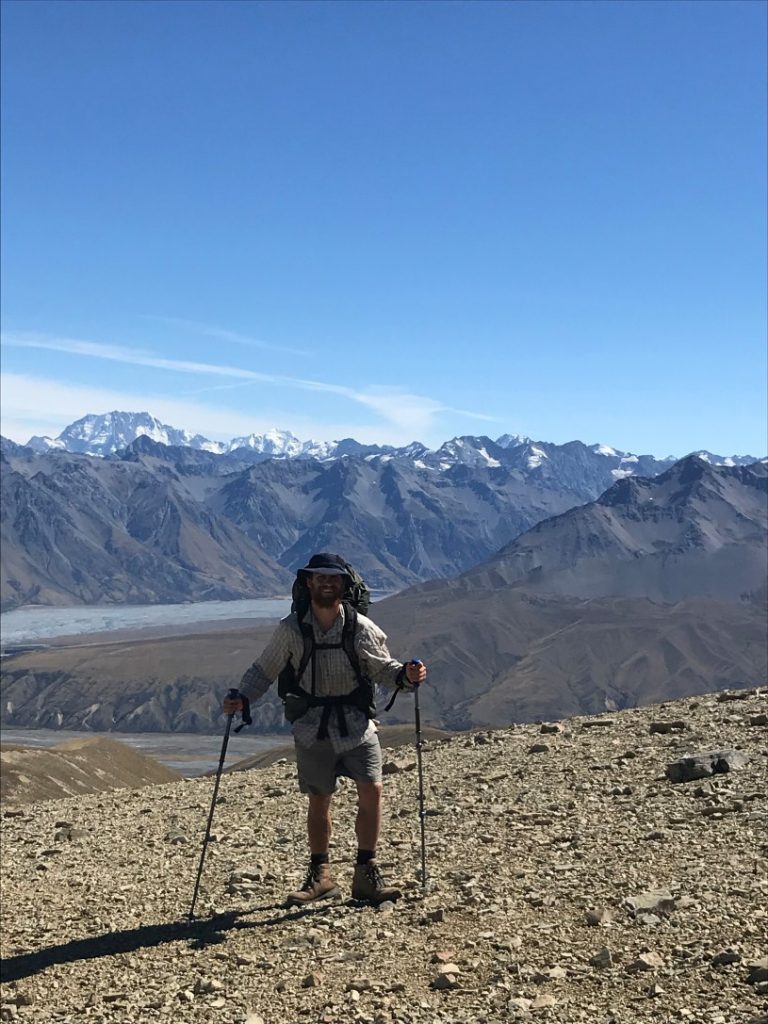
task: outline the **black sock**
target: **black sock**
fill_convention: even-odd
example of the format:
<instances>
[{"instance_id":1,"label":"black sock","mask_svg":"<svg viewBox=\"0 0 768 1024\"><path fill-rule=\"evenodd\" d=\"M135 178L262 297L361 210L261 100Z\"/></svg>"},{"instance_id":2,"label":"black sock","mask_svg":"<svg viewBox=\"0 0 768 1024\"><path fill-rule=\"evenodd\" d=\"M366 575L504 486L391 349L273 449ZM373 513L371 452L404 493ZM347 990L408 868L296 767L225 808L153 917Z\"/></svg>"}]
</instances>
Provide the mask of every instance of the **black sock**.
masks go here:
<instances>
[{"instance_id":1,"label":"black sock","mask_svg":"<svg viewBox=\"0 0 768 1024\"><path fill-rule=\"evenodd\" d=\"M319 853L317 854L311 854L311 865L314 867L324 864L329 864L329 857L328 853Z\"/></svg>"},{"instance_id":2,"label":"black sock","mask_svg":"<svg viewBox=\"0 0 768 1024\"><path fill-rule=\"evenodd\" d=\"M371 860L375 858L375 850L359 849L358 848L356 864L359 865L366 865Z\"/></svg>"}]
</instances>

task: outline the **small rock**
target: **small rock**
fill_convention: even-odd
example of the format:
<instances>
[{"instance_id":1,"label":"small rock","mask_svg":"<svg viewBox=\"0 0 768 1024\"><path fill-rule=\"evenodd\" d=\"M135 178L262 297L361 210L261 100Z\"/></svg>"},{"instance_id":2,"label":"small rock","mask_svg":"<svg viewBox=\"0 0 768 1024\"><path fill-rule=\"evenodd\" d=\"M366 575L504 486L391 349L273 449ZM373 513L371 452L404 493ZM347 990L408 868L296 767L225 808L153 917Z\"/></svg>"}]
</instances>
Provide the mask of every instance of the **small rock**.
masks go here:
<instances>
[{"instance_id":1,"label":"small rock","mask_svg":"<svg viewBox=\"0 0 768 1024\"><path fill-rule=\"evenodd\" d=\"M303 988L314 988L319 987L322 983L323 978L321 974L317 973L310 973L302 979L301 986Z\"/></svg>"},{"instance_id":2,"label":"small rock","mask_svg":"<svg viewBox=\"0 0 768 1024\"><path fill-rule=\"evenodd\" d=\"M192 989L195 994L208 994L221 991L224 989L223 983L215 979L203 978L199 978Z\"/></svg>"},{"instance_id":3,"label":"small rock","mask_svg":"<svg viewBox=\"0 0 768 1024\"><path fill-rule=\"evenodd\" d=\"M737 963L741 961L741 955L736 951L730 948L717 953L712 959L712 964L715 966L722 966Z\"/></svg>"},{"instance_id":4,"label":"small rock","mask_svg":"<svg viewBox=\"0 0 768 1024\"><path fill-rule=\"evenodd\" d=\"M508 1006L513 1009L518 1010L522 1013L527 1014L532 1005L532 1000L524 997L513 997L508 1000Z\"/></svg>"},{"instance_id":5,"label":"small rock","mask_svg":"<svg viewBox=\"0 0 768 1024\"><path fill-rule=\"evenodd\" d=\"M586 911L585 916L587 924L592 927L602 926L605 927L609 926L613 920L613 916L610 910L606 908L593 908Z\"/></svg>"},{"instance_id":6,"label":"small rock","mask_svg":"<svg viewBox=\"0 0 768 1024\"><path fill-rule=\"evenodd\" d=\"M444 990L456 988L458 985L458 977L461 972L457 966L451 962L442 966L432 983L432 988L436 990Z\"/></svg>"},{"instance_id":7,"label":"small rock","mask_svg":"<svg viewBox=\"0 0 768 1024\"><path fill-rule=\"evenodd\" d=\"M746 766L748 759L744 753L733 749L726 749L699 753L682 758L668 765L665 772L668 780L674 784L692 781L718 774L723 774Z\"/></svg>"},{"instance_id":8,"label":"small rock","mask_svg":"<svg viewBox=\"0 0 768 1024\"><path fill-rule=\"evenodd\" d=\"M540 727L540 734L561 734L565 729L561 723L557 722L558 723L542 723Z\"/></svg>"},{"instance_id":9,"label":"small rock","mask_svg":"<svg viewBox=\"0 0 768 1024\"><path fill-rule=\"evenodd\" d=\"M768 725L768 713L762 713L750 717L749 722L749 726L764 726Z\"/></svg>"},{"instance_id":10,"label":"small rock","mask_svg":"<svg viewBox=\"0 0 768 1024\"><path fill-rule=\"evenodd\" d=\"M747 978L747 983L753 985L768 981L768 957L757 961L748 962L749 974Z\"/></svg>"},{"instance_id":11,"label":"small rock","mask_svg":"<svg viewBox=\"0 0 768 1024\"><path fill-rule=\"evenodd\" d=\"M628 965L625 970L629 973L640 973L659 969L664 966L664 960L659 954L649 951L643 953Z\"/></svg>"},{"instance_id":12,"label":"small rock","mask_svg":"<svg viewBox=\"0 0 768 1024\"><path fill-rule=\"evenodd\" d=\"M688 727L684 721L679 720L665 722L661 721L654 721L649 724L649 734L666 734L685 731Z\"/></svg>"},{"instance_id":13,"label":"small rock","mask_svg":"<svg viewBox=\"0 0 768 1024\"><path fill-rule=\"evenodd\" d=\"M615 721L610 719L592 719L582 722L582 729L599 728L607 728L615 726Z\"/></svg>"},{"instance_id":14,"label":"small rock","mask_svg":"<svg viewBox=\"0 0 768 1024\"><path fill-rule=\"evenodd\" d=\"M610 950L606 947L604 947L589 960L590 965L599 969L605 969L609 967L613 964L613 956Z\"/></svg>"},{"instance_id":15,"label":"small rock","mask_svg":"<svg viewBox=\"0 0 768 1024\"><path fill-rule=\"evenodd\" d=\"M625 903L635 917L642 914L658 914L669 915L675 910L676 900L670 891L661 889L645 891L637 896L628 898Z\"/></svg>"},{"instance_id":16,"label":"small rock","mask_svg":"<svg viewBox=\"0 0 768 1024\"><path fill-rule=\"evenodd\" d=\"M552 995L548 993L541 993L534 999L531 1005L532 1010L542 1009L557 1006L557 999Z\"/></svg>"},{"instance_id":17,"label":"small rock","mask_svg":"<svg viewBox=\"0 0 768 1024\"><path fill-rule=\"evenodd\" d=\"M549 746L544 743L538 742L531 745L528 749L528 754L544 753L549 752Z\"/></svg>"}]
</instances>

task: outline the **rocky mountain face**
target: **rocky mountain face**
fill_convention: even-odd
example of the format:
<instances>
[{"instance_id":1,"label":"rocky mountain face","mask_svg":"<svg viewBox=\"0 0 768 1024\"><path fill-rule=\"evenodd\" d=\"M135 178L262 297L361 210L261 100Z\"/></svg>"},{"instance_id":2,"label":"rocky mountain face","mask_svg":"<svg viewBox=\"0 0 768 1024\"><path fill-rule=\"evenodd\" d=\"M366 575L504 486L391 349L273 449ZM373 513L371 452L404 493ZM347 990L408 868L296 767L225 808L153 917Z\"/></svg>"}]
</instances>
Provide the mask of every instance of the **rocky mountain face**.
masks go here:
<instances>
[{"instance_id":1,"label":"rocky mountain face","mask_svg":"<svg viewBox=\"0 0 768 1024\"><path fill-rule=\"evenodd\" d=\"M714 467L693 456L653 480L621 480L595 502L539 524L489 560L454 579L428 582L379 603L376 619L407 651L419 650L434 669L440 685L425 690L424 701L433 719L451 727L524 720L554 714L596 713L603 707L622 708L655 700L762 681L768 673L766 642L766 548L768 513L766 466Z\"/></svg>"},{"instance_id":2,"label":"rocky mountain face","mask_svg":"<svg viewBox=\"0 0 768 1024\"><path fill-rule=\"evenodd\" d=\"M542 522L501 549L485 563L472 569L462 578L465 583L482 588L517 585L536 592L584 598L634 596L670 603L695 595L735 601L748 600L765 589L768 572L768 462L738 467L715 467L698 456L690 456L653 479L625 478L592 502Z\"/></svg>"},{"instance_id":3,"label":"rocky mountain face","mask_svg":"<svg viewBox=\"0 0 768 1024\"><path fill-rule=\"evenodd\" d=\"M532 482L520 471L505 467L456 463L445 470L421 466L410 458L347 458L328 461L267 459L253 464L236 452L221 456L187 447L167 447L143 436L121 456L100 459L63 452L33 453L11 449L2 454L3 610L25 603L153 602L260 596L289 590L290 574L316 550L341 549L376 589L392 590L430 577L453 575L487 556L538 521L580 502L586 489Z\"/></svg>"},{"instance_id":4,"label":"rocky mountain face","mask_svg":"<svg viewBox=\"0 0 768 1024\"><path fill-rule=\"evenodd\" d=\"M0 530L3 552L1 585L4 610L19 604L144 603L233 598L262 593L281 593L290 585L290 575L227 519L216 516L177 483L173 473L151 473L135 462L112 462L62 453L52 453L44 456L18 457L2 455Z\"/></svg>"},{"instance_id":5,"label":"rocky mountain face","mask_svg":"<svg viewBox=\"0 0 768 1024\"><path fill-rule=\"evenodd\" d=\"M296 792L295 767L286 763L223 776L194 924L187 921L211 797L210 778L66 799L3 811L2 1017L38 1024L81 1019L126 1024L142 1021L238 1024L282 1024L297 1021L349 1024L485 1024L527 1020L566 1024L669 1024L765 1024L768 977L765 942L768 919L766 692L753 688L612 714L481 732L428 744L423 751L427 884L422 887L415 752L386 751L385 822L377 856L383 873L403 896L376 909L349 899L355 847L353 786L343 779L336 799L331 861L342 895L302 912L283 907L285 895L304 881L306 800Z\"/></svg>"},{"instance_id":6,"label":"rocky mountain face","mask_svg":"<svg viewBox=\"0 0 768 1024\"><path fill-rule=\"evenodd\" d=\"M119 453L98 459L57 450L43 454L9 443L3 448L3 546L2 609L26 603L153 602L260 596L286 590L291 575L315 550L341 549L375 589L392 591L427 579L451 577L486 559L535 524L597 497L605 488L637 471L653 474L669 465L579 443L555 447L522 439L457 438L432 453L417 445L402 453L375 454L350 441L341 443L349 454L331 458L277 458L244 446L222 455L188 443L167 446L151 437L148 430ZM79 433L104 445L105 432L81 421Z\"/></svg>"}]
</instances>

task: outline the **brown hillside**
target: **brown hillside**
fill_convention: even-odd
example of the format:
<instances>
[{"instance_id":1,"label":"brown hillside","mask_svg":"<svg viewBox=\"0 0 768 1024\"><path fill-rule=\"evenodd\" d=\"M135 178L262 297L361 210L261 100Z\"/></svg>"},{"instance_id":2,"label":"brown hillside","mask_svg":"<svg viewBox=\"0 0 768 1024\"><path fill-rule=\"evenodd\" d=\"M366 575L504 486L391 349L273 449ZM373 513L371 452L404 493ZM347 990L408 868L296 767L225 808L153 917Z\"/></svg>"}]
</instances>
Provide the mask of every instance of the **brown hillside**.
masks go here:
<instances>
[{"instance_id":1,"label":"brown hillside","mask_svg":"<svg viewBox=\"0 0 768 1024\"><path fill-rule=\"evenodd\" d=\"M96 737L87 739L71 740L51 748L42 749L3 747L0 753L0 799L5 805L12 804L16 806L72 796L124 788L138 788L153 784L174 781L182 778L179 773L136 751L129 746L111 739Z\"/></svg>"}]
</instances>

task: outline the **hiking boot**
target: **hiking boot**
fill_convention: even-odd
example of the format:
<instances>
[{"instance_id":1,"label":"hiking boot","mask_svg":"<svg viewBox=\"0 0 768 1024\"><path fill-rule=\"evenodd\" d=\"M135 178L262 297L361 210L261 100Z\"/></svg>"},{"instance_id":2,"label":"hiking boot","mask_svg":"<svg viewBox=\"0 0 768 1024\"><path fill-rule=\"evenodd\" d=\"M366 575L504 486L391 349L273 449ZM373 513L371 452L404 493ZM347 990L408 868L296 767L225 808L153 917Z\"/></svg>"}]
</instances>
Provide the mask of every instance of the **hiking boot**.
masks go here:
<instances>
[{"instance_id":1,"label":"hiking boot","mask_svg":"<svg viewBox=\"0 0 768 1024\"><path fill-rule=\"evenodd\" d=\"M353 899L379 904L388 901L395 901L401 896L401 892L393 887L386 886L376 861L372 859L366 865L355 865L352 890Z\"/></svg>"},{"instance_id":2,"label":"hiking boot","mask_svg":"<svg viewBox=\"0 0 768 1024\"><path fill-rule=\"evenodd\" d=\"M286 906L305 905L315 901L339 895L339 890L331 874L329 865L326 863L315 866L311 864L306 879L301 889L291 893L287 898Z\"/></svg>"}]
</instances>

